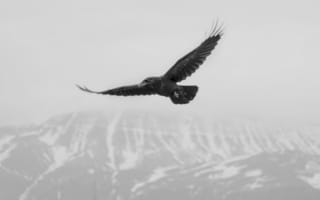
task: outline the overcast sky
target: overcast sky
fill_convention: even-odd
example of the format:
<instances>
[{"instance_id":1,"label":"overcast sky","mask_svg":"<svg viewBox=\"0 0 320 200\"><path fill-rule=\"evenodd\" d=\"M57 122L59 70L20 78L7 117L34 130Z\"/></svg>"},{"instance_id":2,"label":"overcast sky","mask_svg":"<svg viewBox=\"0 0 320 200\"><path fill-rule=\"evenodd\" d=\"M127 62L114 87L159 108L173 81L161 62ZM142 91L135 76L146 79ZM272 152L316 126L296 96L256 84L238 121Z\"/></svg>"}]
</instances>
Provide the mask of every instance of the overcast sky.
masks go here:
<instances>
[{"instance_id":1,"label":"overcast sky","mask_svg":"<svg viewBox=\"0 0 320 200\"><path fill-rule=\"evenodd\" d=\"M295 1L289 0L247 1L217 1L209 0L205 1L165 0L158 1L60 0L51 1L39 0L10 0L0 2L0 124L19 123L27 123L31 121L44 120L52 115L71 111L98 108L118 110L131 108L158 109L170 112L188 110L200 112L204 110L212 114L234 117L248 117L309 119L315 121L320 118L320 63L319 59L320 45L320 2L315 0ZM169 99L154 96L125 98L92 95L81 92L73 85L76 83L85 85L94 90L100 90L139 82L148 76L161 75L178 59L194 48L204 40L215 18L225 25L225 34L211 56L192 77L183 84L197 84L200 88L196 98L190 104L182 106L173 105Z\"/></svg>"}]
</instances>

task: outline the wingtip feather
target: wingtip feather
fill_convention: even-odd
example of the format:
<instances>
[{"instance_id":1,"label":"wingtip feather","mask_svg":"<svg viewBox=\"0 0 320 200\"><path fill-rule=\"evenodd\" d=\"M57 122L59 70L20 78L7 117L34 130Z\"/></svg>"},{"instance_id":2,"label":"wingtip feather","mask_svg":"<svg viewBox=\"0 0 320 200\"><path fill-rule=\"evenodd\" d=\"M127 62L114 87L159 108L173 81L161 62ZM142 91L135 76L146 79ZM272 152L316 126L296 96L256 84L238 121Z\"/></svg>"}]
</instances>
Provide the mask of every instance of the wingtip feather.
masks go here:
<instances>
[{"instance_id":1,"label":"wingtip feather","mask_svg":"<svg viewBox=\"0 0 320 200\"><path fill-rule=\"evenodd\" d=\"M75 84L79 89L85 92L93 93L100 94L89 89L85 86L81 86L77 84Z\"/></svg>"},{"instance_id":2,"label":"wingtip feather","mask_svg":"<svg viewBox=\"0 0 320 200\"><path fill-rule=\"evenodd\" d=\"M224 24L218 20L215 20L215 21L212 26L211 29L209 36L210 37L218 37L216 36L222 37L224 34Z\"/></svg>"}]
</instances>

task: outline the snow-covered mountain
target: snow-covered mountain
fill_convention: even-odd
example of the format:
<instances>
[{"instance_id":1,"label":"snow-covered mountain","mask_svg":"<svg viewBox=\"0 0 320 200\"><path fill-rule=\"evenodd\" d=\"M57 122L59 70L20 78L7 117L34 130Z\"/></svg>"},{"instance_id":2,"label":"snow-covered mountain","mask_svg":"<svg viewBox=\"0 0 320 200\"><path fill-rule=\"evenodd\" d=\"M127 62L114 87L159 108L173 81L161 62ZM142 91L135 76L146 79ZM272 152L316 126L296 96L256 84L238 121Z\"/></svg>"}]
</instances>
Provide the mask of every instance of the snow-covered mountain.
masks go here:
<instances>
[{"instance_id":1,"label":"snow-covered mountain","mask_svg":"<svg viewBox=\"0 0 320 200\"><path fill-rule=\"evenodd\" d=\"M166 199L170 200L201 199L225 199L229 200L248 199L320 199L320 127L285 128L280 126L275 127L251 121L229 122L197 117L140 112L117 113L79 112L54 117L39 125L0 128L0 199L9 200L50 200L60 199L65 200L76 199L145 200Z\"/></svg>"}]
</instances>

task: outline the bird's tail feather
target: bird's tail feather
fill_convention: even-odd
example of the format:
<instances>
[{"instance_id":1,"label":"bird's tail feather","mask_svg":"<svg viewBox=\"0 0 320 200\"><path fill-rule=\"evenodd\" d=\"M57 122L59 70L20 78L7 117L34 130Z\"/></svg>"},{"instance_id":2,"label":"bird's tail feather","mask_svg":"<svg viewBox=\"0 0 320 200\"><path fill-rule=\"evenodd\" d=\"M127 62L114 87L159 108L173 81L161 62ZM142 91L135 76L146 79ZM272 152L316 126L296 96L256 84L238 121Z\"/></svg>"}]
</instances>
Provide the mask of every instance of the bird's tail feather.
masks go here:
<instances>
[{"instance_id":1,"label":"bird's tail feather","mask_svg":"<svg viewBox=\"0 0 320 200\"><path fill-rule=\"evenodd\" d=\"M171 101L175 104L186 104L190 102L195 97L198 90L198 87L196 86L180 86L177 90L173 91L173 92L170 97Z\"/></svg>"}]
</instances>

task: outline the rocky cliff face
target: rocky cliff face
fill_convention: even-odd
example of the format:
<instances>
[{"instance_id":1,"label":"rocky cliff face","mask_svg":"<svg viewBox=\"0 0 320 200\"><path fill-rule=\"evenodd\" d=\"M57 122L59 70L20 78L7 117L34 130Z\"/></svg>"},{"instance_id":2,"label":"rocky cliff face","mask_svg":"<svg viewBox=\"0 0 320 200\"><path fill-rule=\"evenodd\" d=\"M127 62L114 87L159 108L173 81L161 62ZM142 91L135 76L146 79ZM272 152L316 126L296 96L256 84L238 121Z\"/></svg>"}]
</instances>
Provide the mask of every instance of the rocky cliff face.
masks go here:
<instances>
[{"instance_id":1,"label":"rocky cliff face","mask_svg":"<svg viewBox=\"0 0 320 200\"><path fill-rule=\"evenodd\" d=\"M248 121L236 122L224 122L187 116L167 116L154 113L107 113L84 112L56 116L39 125L19 127L0 127L0 199L13 200L42 199L78 199L143 200L170 199L174 200L197 199L226 199L230 200L245 199L318 199L320 195L320 127L296 128L276 128Z\"/></svg>"}]
</instances>

